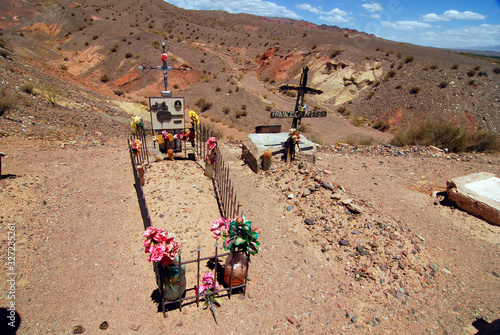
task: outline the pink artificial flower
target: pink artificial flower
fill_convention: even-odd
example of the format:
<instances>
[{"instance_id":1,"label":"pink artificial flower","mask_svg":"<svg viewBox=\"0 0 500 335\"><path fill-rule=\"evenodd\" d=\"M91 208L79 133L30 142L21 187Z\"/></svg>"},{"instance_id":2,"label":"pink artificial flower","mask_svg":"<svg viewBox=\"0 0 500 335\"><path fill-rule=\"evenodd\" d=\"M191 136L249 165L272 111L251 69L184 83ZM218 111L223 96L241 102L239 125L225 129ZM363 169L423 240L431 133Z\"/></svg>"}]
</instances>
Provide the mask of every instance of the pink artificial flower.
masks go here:
<instances>
[{"instance_id":1,"label":"pink artificial flower","mask_svg":"<svg viewBox=\"0 0 500 335\"><path fill-rule=\"evenodd\" d=\"M145 252L145 253L149 253L150 252L151 244L151 239L147 238L149 239L144 240Z\"/></svg>"},{"instance_id":2,"label":"pink artificial flower","mask_svg":"<svg viewBox=\"0 0 500 335\"><path fill-rule=\"evenodd\" d=\"M150 248L150 256L148 260L151 262L161 262L163 258L165 250L165 247L161 244L157 244L159 245L155 245Z\"/></svg>"},{"instance_id":3,"label":"pink artificial flower","mask_svg":"<svg viewBox=\"0 0 500 335\"><path fill-rule=\"evenodd\" d=\"M168 233L165 229L161 228L157 228L157 232L152 236L153 240L159 243L166 242L168 241L169 237Z\"/></svg>"},{"instance_id":4,"label":"pink artificial flower","mask_svg":"<svg viewBox=\"0 0 500 335\"><path fill-rule=\"evenodd\" d=\"M220 289L220 286L218 282L214 282L214 274L211 272L206 272L203 277L202 280L203 286L202 284L199 288L199 292L200 294L204 293L208 290L216 290Z\"/></svg>"},{"instance_id":5,"label":"pink artificial flower","mask_svg":"<svg viewBox=\"0 0 500 335\"><path fill-rule=\"evenodd\" d=\"M208 145L208 150L211 151L216 148L217 142L217 138L213 137L211 137L206 141L207 147Z\"/></svg>"},{"instance_id":6,"label":"pink artificial flower","mask_svg":"<svg viewBox=\"0 0 500 335\"><path fill-rule=\"evenodd\" d=\"M151 238L154 234L155 235L158 229L157 227L149 226L143 234L143 237L147 238Z\"/></svg>"},{"instance_id":7,"label":"pink artificial flower","mask_svg":"<svg viewBox=\"0 0 500 335\"><path fill-rule=\"evenodd\" d=\"M230 219L224 219L223 217L219 217L212 225L212 226L210 230L214 233L214 237L217 241L220 237L220 236L226 234L229 228Z\"/></svg>"},{"instance_id":8,"label":"pink artificial flower","mask_svg":"<svg viewBox=\"0 0 500 335\"><path fill-rule=\"evenodd\" d=\"M179 134L174 134L173 138L177 140L178 138L179 140Z\"/></svg>"}]
</instances>

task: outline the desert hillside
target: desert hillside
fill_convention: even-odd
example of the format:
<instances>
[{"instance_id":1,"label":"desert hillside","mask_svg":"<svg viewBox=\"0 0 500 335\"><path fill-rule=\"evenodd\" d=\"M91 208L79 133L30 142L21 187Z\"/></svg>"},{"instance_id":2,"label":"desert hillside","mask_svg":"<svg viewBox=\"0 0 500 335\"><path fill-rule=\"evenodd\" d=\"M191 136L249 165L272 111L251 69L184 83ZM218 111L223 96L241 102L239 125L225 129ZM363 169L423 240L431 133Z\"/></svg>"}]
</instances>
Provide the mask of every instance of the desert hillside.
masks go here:
<instances>
[{"instance_id":1,"label":"desert hillside","mask_svg":"<svg viewBox=\"0 0 500 335\"><path fill-rule=\"evenodd\" d=\"M241 14L230 14L219 11L186 11L159 0L142 3L111 1L62 2L4 1L5 14L1 19L1 38L3 51L51 75L128 103L147 103L147 96L157 96L163 88L163 76L159 70L140 71L138 65L153 67L160 66L161 42L166 41L169 67L187 66L192 70L185 72L173 70L168 72L168 87L175 96L184 96L188 106L219 125L244 132L252 132L257 125L280 124L285 128L289 127L289 120L270 120L269 111L293 109L295 101L293 94L287 95L278 91L280 84L298 84L302 67L310 67L309 86L323 90L323 94L306 96L307 108L328 111L327 119L308 119L304 132L321 143L333 144L337 141L335 121L338 115L354 124L388 130L401 129L418 120L435 119L459 124L471 130L482 129L497 132L500 126L498 89L500 81L498 57L470 57L443 50L387 41L358 31L285 19L273 19ZM197 103L200 98L208 103L202 108Z\"/></svg>"}]
</instances>

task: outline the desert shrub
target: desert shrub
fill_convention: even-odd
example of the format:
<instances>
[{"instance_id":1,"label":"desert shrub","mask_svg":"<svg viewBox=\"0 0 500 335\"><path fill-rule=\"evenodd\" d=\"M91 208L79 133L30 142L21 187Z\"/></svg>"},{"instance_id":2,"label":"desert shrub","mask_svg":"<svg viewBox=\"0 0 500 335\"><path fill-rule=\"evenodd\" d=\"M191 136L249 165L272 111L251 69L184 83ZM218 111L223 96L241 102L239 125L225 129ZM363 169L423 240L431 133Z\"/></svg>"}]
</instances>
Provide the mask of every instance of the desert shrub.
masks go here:
<instances>
[{"instance_id":1,"label":"desert shrub","mask_svg":"<svg viewBox=\"0 0 500 335\"><path fill-rule=\"evenodd\" d=\"M375 95L375 91L372 91L368 93L367 98L370 99Z\"/></svg>"},{"instance_id":2,"label":"desert shrub","mask_svg":"<svg viewBox=\"0 0 500 335\"><path fill-rule=\"evenodd\" d=\"M476 73L476 71L472 70L470 70L466 72L466 75L469 77L474 77Z\"/></svg>"},{"instance_id":3,"label":"desert shrub","mask_svg":"<svg viewBox=\"0 0 500 335\"><path fill-rule=\"evenodd\" d=\"M345 140L343 141L346 143L350 145L373 145L374 140L373 137L369 137L357 138L351 135Z\"/></svg>"},{"instance_id":4,"label":"desert shrub","mask_svg":"<svg viewBox=\"0 0 500 335\"><path fill-rule=\"evenodd\" d=\"M205 98L201 97L202 98L198 98L195 102L195 106L196 106L201 109L199 110L202 112L204 112L212 107L212 103L207 101Z\"/></svg>"},{"instance_id":5,"label":"desert shrub","mask_svg":"<svg viewBox=\"0 0 500 335\"><path fill-rule=\"evenodd\" d=\"M245 110L241 111L237 110L235 114L236 118L240 118L244 116L247 116L247 111Z\"/></svg>"},{"instance_id":6,"label":"desert shrub","mask_svg":"<svg viewBox=\"0 0 500 335\"><path fill-rule=\"evenodd\" d=\"M131 52L127 52L125 55L125 58L129 58L133 57L133 54Z\"/></svg>"},{"instance_id":7,"label":"desert shrub","mask_svg":"<svg viewBox=\"0 0 500 335\"><path fill-rule=\"evenodd\" d=\"M365 119L362 117L357 117L353 116L351 119L351 123L352 122L354 126L358 127L365 123Z\"/></svg>"},{"instance_id":8,"label":"desert shrub","mask_svg":"<svg viewBox=\"0 0 500 335\"><path fill-rule=\"evenodd\" d=\"M345 50L338 49L336 49L332 51L330 55L330 58L334 58L342 53Z\"/></svg>"},{"instance_id":9,"label":"desert shrub","mask_svg":"<svg viewBox=\"0 0 500 335\"><path fill-rule=\"evenodd\" d=\"M271 105L267 105L265 108L265 110L269 112L272 111L273 107Z\"/></svg>"},{"instance_id":10,"label":"desert shrub","mask_svg":"<svg viewBox=\"0 0 500 335\"><path fill-rule=\"evenodd\" d=\"M339 113L342 115L346 116L350 115L351 111L346 107L344 106L342 106L338 108L337 111Z\"/></svg>"},{"instance_id":11,"label":"desert shrub","mask_svg":"<svg viewBox=\"0 0 500 335\"><path fill-rule=\"evenodd\" d=\"M220 92L221 91L221 87L219 86L218 85L215 89L216 92Z\"/></svg>"},{"instance_id":12,"label":"desert shrub","mask_svg":"<svg viewBox=\"0 0 500 335\"><path fill-rule=\"evenodd\" d=\"M470 79L468 83L470 85L471 85L475 84L475 80L474 79Z\"/></svg>"},{"instance_id":13,"label":"desert shrub","mask_svg":"<svg viewBox=\"0 0 500 335\"><path fill-rule=\"evenodd\" d=\"M434 70L437 69L438 69L438 65L437 64L433 64L429 66L431 70L432 69Z\"/></svg>"},{"instance_id":14,"label":"desert shrub","mask_svg":"<svg viewBox=\"0 0 500 335\"><path fill-rule=\"evenodd\" d=\"M242 104L240 108L243 110L246 110L247 107L246 104Z\"/></svg>"},{"instance_id":15,"label":"desert shrub","mask_svg":"<svg viewBox=\"0 0 500 335\"><path fill-rule=\"evenodd\" d=\"M63 91L59 86L53 85L44 85L40 93L41 96L46 100L53 105L56 105L57 103L63 95Z\"/></svg>"},{"instance_id":16,"label":"desert shrub","mask_svg":"<svg viewBox=\"0 0 500 335\"><path fill-rule=\"evenodd\" d=\"M451 67L451 69L458 69L459 68L459 64L453 64Z\"/></svg>"},{"instance_id":17,"label":"desert shrub","mask_svg":"<svg viewBox=\"0 0 500 335\"><path fill-rule=\"evenodd\" d=\"M113 90L114 94L118 96L122 96L123 95L123 91L120 89L117 89Z\"/></svg>"},{"instance_id":18,"label":"desert shrub","mask_svg":"<svg viewBox=\"0 0 500 335\"><path fill-rule=\"evenodd\" d=\"M396 89L402 89L402 85L398 84L395 88Z\"/></svg>"},{"instance_id":19,"label":"desert shrub","mask_svg":"<svg viewBox=\"0 0 500 335\"><path fill-rule=\"evenodd\" d=\"M102 74L100 77L100 81L104 83L105 83L111 80L111 77L107 74Z\"/></svg>"},{"instance_id":20,"label":"desert shrub","mask_svg":"<svg viewBox=\"0 0 500 335\"><path fill-rule=\"evenodd\" d=\"M0 115L3 115L4 112L14 107L17 99L16 99L15 95L9 93L9 92L2 88L0 91Z\"/></svg>"},{"instance_id":21,"label":"desert shrub","mask_svg":"<svg viewBox=\"0 0 500 335\"><path fill-rule=\"evenodd\" d=\"M500 67L495 67L493 70L494 73L496 74L500 74Z\"/></svg>"},{"instance_id":22,"label":"desert shrub","mask_svg":"<svg viewBox=\"0 0 500 335\"><path fill-rule=\"evenodd\" d=\"M448 86L448 82L446 81L442 81L439 83L439 87L442 88L446 88Z\"/></svg>"},{"instance_id":23,"label":"desert shrub","mask_svg":"<svg viewBox=\"0 0 500 335\"><path fill-rule=\"evenodd\" d=\"M404 62L405 63L409 63L413 61L414 59L414 57L409 55L405 57Z\"/></svg>"},{"instance_id":24,"label":"desert shrub","mask_svg":"<svg viewBox=\"0 0 500 335\"><path fill-rule=\"evenodd\" d=\"M435 146L453 152L469 152L496 151L500 150L500 140L499 136L491 132L483 131L471 132L461 127L450 122L441 122L437 120L428 120L409 127L405 130L398 131L390 143L397 146L414 145Z\"/></svg>"},{"instance_id":25,"label":"desert shrub","mask_svg":"<svg viewBox=\"0 0 500 335\"><path fill-rule=\"evenodd\" d=\"M32 82L24 82L20 87L21 91L28 94L34 94L34 86Z\"/></svg>"},{"instance_id":26,"label":"desert shrub","mask_svg":"<svg viewBox=\"0 0 500 335\"><path fill-rule=\"evenodd\" d=\"M420 87L418 86L413 86L412 88L411 86L410 93L413 94L418 94L420 90Z\"/></svg>"},{"instance_id":27,"label":"desert shrub","mask_svg":"<svg viewBox=\"0 0 500 335\"><path fill-rule=\"evenodd\" d=\"M404 65L404 63L402 62L398 64L397 68L398 70L402 68Z\"/></svg>"},{"instance_id":28,"label":"desert shrub","mask_svg":"<svg viewBox=\"0 0 500 335\"><path fill-rule=\"evenodd\" d=\"M99 35L95 34L96 35L93 35L92 39L95 40L99 38Z\"/></svg>"},{"instance_id":29,"label":"desert shrub","mask_svg":"<svg viewBox=\"0 0 500 335\"><path fill-rule=\"evenodd\" d=\"M475 71L479 71L481 68L481 66L475 66L474 69Z\"/></svg>"},{"instance_id":30,"label":"desert shrub","mask_svg":"<svg viewBox=\"0 0 500 335\"><path fill-rule=\"evenodd\" d=\"M487 77L487 72L485 71L479 71L478 74L479 77L483 76Z\"/></svg>"},{"instance_id":31,"label":"desert shrub","mask_svg":"<svg viewBox=\"0 0 500 335\"><path fill-rule=\"evenodd\" d=\"M390 125L387 121L379 120L378 120L373 123L372 128L376 129L383 132L387 131L390 129Z\"/></svg>"},{"instance_id":32,"label":"desert shrub","mask_svg":"<svg viewBox=\"0 0 500 335\"><path fill-rule=\"evenodd\" d=\"M222 111L223 111L224 114L227 115L230 113L231 109L229 107L225 106Z\"/></svg>"},{"instance_id":33,"label":"desert shrub","mask_svg":"<svg viewBox=\"0 0 500 335\"><path fill-rule=\"evenodd\" d=\"M290 97L295 98L297 95L298 94L294 91L289 90L285 92L285 95Z\"/></svg>"},{"instance_id":34,"label":"desert shrub","mask_svg":"<svg viewBox=\"0 0 500 335\"><path fill-rule=\"evenodd\" d=\"M64 64L60 64L60 69L63 70L68 70L68 66L67 65L63 63Z\"/></svg>"},{"instance_id":35,"label":"desert shrub","mask_svg":"<svg viewBox=\"0 0 500 335\"><path fill-rule=\"evenodd\" d=\"M394 77L395 76L397 72L395 70L391 70L387 72L385 76L385 80L387 81Z\"/></svg>"}]
</instances>

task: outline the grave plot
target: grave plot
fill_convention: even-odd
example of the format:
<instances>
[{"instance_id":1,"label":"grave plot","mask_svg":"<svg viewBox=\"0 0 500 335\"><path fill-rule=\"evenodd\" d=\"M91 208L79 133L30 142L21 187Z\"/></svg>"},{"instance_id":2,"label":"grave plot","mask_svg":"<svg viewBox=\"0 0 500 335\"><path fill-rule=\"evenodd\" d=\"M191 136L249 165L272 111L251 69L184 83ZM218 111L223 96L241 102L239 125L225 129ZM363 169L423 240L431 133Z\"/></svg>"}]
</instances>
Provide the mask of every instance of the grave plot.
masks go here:
<instances>
[{"instance_id":1,"label":"grave plot","mask_svg":"<svg viewBox=\"0 0 500 335\"><path fill-rule=\"evenodd\" d=\"M200 299L210 304L215 321L217 322L214 306L219 304L219 297L226 296L230 298L233 293L246 293L246 285L250 255L258 253L258 238L260 229L252 227L252 222L239 215L239 205L229 179L229 172L225 165L215 137L210 137L206 142L208 153L205 159L205 169L195 161L171 157L167 160L156 160L145 168L136 164L137 156L143 148L134 149L129 146L137 193L145 230L143 235L145 250L149 261L153 264L159 295L157 299L160 303L165 318L167 310L196 302L199 307ZM220 212L228 219L221 217Z\"/></svg>"}]
</instances>

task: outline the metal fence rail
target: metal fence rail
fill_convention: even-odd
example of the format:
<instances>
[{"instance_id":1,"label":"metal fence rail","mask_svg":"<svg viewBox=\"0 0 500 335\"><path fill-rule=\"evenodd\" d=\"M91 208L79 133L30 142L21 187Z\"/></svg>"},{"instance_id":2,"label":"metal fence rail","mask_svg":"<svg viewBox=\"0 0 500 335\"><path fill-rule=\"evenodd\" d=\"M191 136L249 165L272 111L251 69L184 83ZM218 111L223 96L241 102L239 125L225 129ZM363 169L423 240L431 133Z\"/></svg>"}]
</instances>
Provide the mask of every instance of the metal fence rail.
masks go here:
<instances>
[{"instance_id":1,"label":"metal fence rail","mask_svg":"<svg viewBox=\"0 0 500 335\"><path fill-rule=\"evenodd\" d=\"M213 183L221 215L226 219L233 218L240 214L240 208L241 206L238 200L230 179L229 167L225 164L222 153L218 146L217 146L215 150L214 173Z\"/></svg>"},{"instance_id":2,"label":"metal fence rail","mask_svg":"<svg viewBox=\"0 0 500 335\"><path fill-rule=\"evenodd\" d=\"M198 307L200 299L212 293L208 293L200 294L197 288L200 287L201 268L200 263L203 261L213 261L215 265L213 270L214 276L214 282L217 282L218 273L223 271L222 267L219 268L219 259L233 254L231 269L231 273L228 287L213 290L219 297L226 296L230 298L234 290L242 288L244 296L246 294L246 290L249 265L250 261L247 257L247 269L243 283L240 285L233 286L234 266L235 253L242 250L236 250L232 252L227 252L222 254L218 254L218 242L215 245L215 255L201 258L201 247L197 247L197 258L182 263L181 250L178 255L180 261L175 265L179 267L179 273L181 273L182 266L187 264L196 263L197 265L197 277L196 286L186 288L184 295L173 301L168 301L164 299L164 290L163 285L159 285L159 291L161 295L161 304L164 317L166 316L166 312L165 305L177 304L181 311L183 306L196 302ZM161 283L165 281L164 273L161 269L161 263L156 262L154 265L154 269L157 279ZM190 291L194 291L194 295L190 295Z\"/></svg>"},{"instance_id":3,"label":"metal fence rail","mask_svg":"<svg viewBox=\"0 0 500 335\"><path fill-rule=\"evenodd\" d=\"M129 150L131 151L130 145L132 145L129 143L135 140L138 140L142 142L142 146L140 150L139 150L137 154L133 155L133 159L136 165L143 165L146 161L148 165L149 163L149 159L147 149L146 135L144 131L137 131L139 132L134 132L130 135L128 136L128 140Z\"/></svg>"},{"instance_id":4,"label":"metal fence rail","mask_svg":"<svg viewBox=\"0 0 500 335\"><path fill-rule=\"evenodd\" d=\"M130 144L130 139L128 143L134 177L134 184L136 191L140 208L142 218L145 231L151 224L151 220L145 198L138 170L137 169L137 165L135 156L132 152ZM147 152L146 155L147 158Z\"/></svg>"}]
</instances>

